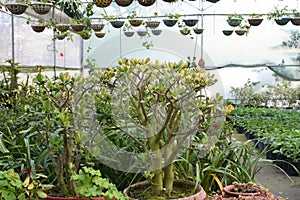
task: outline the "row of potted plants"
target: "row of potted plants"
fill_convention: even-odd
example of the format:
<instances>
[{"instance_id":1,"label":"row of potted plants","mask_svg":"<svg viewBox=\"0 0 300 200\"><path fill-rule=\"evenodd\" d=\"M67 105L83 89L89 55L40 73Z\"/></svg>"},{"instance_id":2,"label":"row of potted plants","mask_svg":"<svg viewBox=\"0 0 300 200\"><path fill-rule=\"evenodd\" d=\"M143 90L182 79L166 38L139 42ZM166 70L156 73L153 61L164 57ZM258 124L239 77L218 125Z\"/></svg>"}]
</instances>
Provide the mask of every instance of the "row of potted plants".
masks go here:
<instances>
[{"instance_id":1,"label":"row of potted plants","mask_svg":"<svg viewBox=\"0 0 300 200\"><path fill-rule=\"evenodd\" d=\"M299 145L300 140L299 127L300 125L298 121L300 113L294 111L277 109L273 108L267 108L245 107L239 106L233 118L233 123L236 127L239 132L245 134L247 138L253 140L256 145L256 147L263 151L267 149L267 157L273 160L290 175L299 175L300 168Z\"/></svg>"}]
</instances>

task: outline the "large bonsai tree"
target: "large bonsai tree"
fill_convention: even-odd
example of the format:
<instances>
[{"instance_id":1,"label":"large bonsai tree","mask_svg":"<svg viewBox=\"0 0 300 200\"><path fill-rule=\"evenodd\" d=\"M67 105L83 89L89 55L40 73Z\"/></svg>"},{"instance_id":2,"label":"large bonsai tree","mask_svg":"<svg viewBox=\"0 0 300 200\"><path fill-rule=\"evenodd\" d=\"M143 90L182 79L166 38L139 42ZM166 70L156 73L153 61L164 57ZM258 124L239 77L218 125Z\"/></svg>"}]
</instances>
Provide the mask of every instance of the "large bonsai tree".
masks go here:
<instances>
[{"instance_id":1,"label":"large bonsai tree","mask_svg":"<svg viewBox=\"0 0 300 200\"><path fill-rule=\"evenodd\" d=\"M108 124L116 132L127 138L131 139L142 152L139 156L134 157L135 162L131 162L132 154L128 153L128 158L123 151L122 157L132 169L137 160L141 162L135 166L138 171L151 171L151 176L152 193L161 195L162 191L169 195L172 191L174 177L173 168L173 161L178 153L182 152L196 133L202 131L207 124L212 112L213 101L207 94L207 87L215 83L213 75L207 74L204 70L197 68L189 68L186 62L172 63L161 63L157 61L153 63L148 59L136 60L138 59L123 59L119 61L119 66L115 68L110 68L101 72L100 77L102 85L99 93L98 106L97 110L99 119L102 124L102 129L105 129L105 124ZM115 167L115 160L108 165ZM126 162L121 170L126 170Z\"/></svg>"}]
</instances>

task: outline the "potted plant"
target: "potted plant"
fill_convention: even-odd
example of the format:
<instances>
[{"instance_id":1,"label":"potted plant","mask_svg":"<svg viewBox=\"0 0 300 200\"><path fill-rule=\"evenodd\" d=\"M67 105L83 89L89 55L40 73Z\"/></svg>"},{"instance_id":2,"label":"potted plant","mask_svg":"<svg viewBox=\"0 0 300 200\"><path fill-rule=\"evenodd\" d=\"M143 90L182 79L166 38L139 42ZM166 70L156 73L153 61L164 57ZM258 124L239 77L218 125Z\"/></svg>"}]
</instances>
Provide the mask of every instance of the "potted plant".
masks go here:
<instances>
[{"instance_id":1,"label":"potted plant","mask_svg":"<svg viewBox=\"0 0 300 200\"><path fill-rule=\"evenodd\" d=\"M38 14L43 15L47 14L51 9L53 5L50 0L38 0L40 1L35 1L30 4L30 5L32 9L33 10Z\"/></svg>"},{"instance_id":2,"label":"potted plant","mask_svg":"<svg viewBox=\"0 0 300 200\"><path fill-rule=\"evenodd\" d=\"M290 14L287 6L283 7L285 8L280 9L277 7L275 7L273 11L269 12L267 15L267 19L269 20L274 19L276 23L277 24L282 26L287 24L290 20Z\"/></svg>"},{"instance_id":3,"label":"potted plant","mask_svg":"<svg viewBox=\"0 0 300 200\"><path fill-rule=\"evenodd\" d=\"M110 114L111 118L109 121L113 123L113 130L122 137L131 138L136 147L141 150L143 156L136 162L138 166L131 165L130 168L138 167L140 170L146 170L148 181L136 184L132 187L127 188L124 192L133 199L139 199L135 193L136 189L142 193L150 187L150 195L152 199L163 199L163 196L173 199L189 199L189 197L180 196L174 197L172 192L173 188L183 183L182 188L191 188L191 199L203 199L206 193L196 184L191 185L189 181L174 181L173 161L177 153L182 150L183 146L187 139L192 137L192 134L200 131L204 122L209 115L210 100L204 96L197 98L196 93L215 82L214 78L203 70L196 68L191 70L185 62L175 63L153 63L148 59L136 60L138 59L123 59L119 61L119 67L102 72L101 78L107 87L104 91L108 93L110 100L105 107L111 109ZM103 115L100 111L99 116ZM144 166L143 169L139 167Z\"/></svg>"},{"instance_id":4,"label":"potted plant","mask_svg":"<svg viewBox=\"0 0 300 200\"><path fill-rule=\"evenodd\" d=\"M250 15L248 19L249 24L253 26L257 26L261 24L263 20L262 15L263 14L256 14L254 13Z\"/></svg>"},{"instance_id":5,"label":"potted plant","mask_svg":"<svg viewBox=\"0 0 300 200\"><path fill-rule=\"evenodd\" d=\"M142 19L138 19L136 18L137 16L136 11L134 10L132 11L131 11L127 17L129 19L128 21L132 26L137 27L141 25L143 21Z\"/></svg>"},{"instance_id":6,"label":"potted plant","mask_svg":"<svg viewBox=\"0 0 300 200\"><path fill-rule=\"evenodd\" d=\"M70 25L72 29L76 32L79 32L85 29L86 28L88 28L88 26L91 26L91 19L87 17L79 17L81 18L76 18L72 19L71 25Z\"/></svg>"},{"instance_id":7,"label":"potted plant","mask_svg":"<svg viewBox=\"0 0 300 200\"><path fill-rule=\"evenodd\" d=\"M134 31L132 29L132 25L128 23L125 23L123 27L123 31L125 36L130 37L132 37L134 35Z\"/></svg>"},{"instance_id":8,"label":"potted plant","mask_svg":"<svg viewBox=\"0 0 300 200\"><path fill-rule=\"evenodd\" d=\"M291 19L290 19L292 24L298 26L300 25L300 13L296 10L298 9L292 9L292 15Z\"/></svg>"},{"instance_id":9,"label":"potted plant","mask_svg":"<svg viewBox=\"0 0 300 200\"><path fill-rule=\"evenodd\" d=\"M197 19L183 19L183 23L184 22L186 26L192 27L196 25L197 24L199 20Z\"/></svg>"},{"instance_id":10,"label":"potted plant","mask_svg":"<svg viewBox=\"0 0 300 200\"><path fill-rule=\"evenodd\" d=\"M146 21L145 22L147 28L153 29L157 28L160 24L160 21L155 20L151 20L151 18ZM157 12L154 12L154 16L155 18L159 15L158 14Z\"/></svg>"},{"instance_id":11,"label":"potted plant","mask_svg":"<svg viewBox=\"0 0 300 200\"><path fill-rule=\"evenodd\" d=\"M112 0L93 0L94 5L98 6L96 7L104 8L108 7L112 2Z\"/></svg>"},{"instance_id":12,"label":"potted plant","mask_svg":"<svg viewBox=\"0 0 300 200\"><path fill-rule=\"evenodd\" d=\"M31 28L36 32L39 33L44 31L47 26L48 28L51 27L51 24L47 24L45 23L45 19L41 18L37 20L39 21L32 21L31 18L28 18L26 22L27 24L31 24Z\"/></svg>"},{"instance_id":13,"label":"potted plant","mask_svg":"<svg viewBox=\"0 0 300 200\"><path fill-rule=\"evenodd\" d=\"M227 22L230 26L235 27L239 26L243 20L243 16L240 14L239 14L233 13L235 14L230 14L226 17L228 17Z\"/></svg>"},{"instance_id":14,"label":"potted plant","mask_svg":"<svg viewBox=\"0 0 300 200\"><path fill-rule=\"evenodd\" d=\"M173 27L177 22L180 17L180 14L175 13L177 14L175 14L169 13L165 15L167 18L168 19L163 19L163 23L167 26L169 27Z\"/></svg>"},{"instance_id":15,"label":"potted plant","mask_svg":"<svg viewBox=\"0 0 300 200\"><path fill-rule=\"evenodd\" d=\"M10 0L5 3L5 6L12 14L19 15L23 14L26 10L28 6L29 1L27 0Z\"/></svg>"}]
</instances>

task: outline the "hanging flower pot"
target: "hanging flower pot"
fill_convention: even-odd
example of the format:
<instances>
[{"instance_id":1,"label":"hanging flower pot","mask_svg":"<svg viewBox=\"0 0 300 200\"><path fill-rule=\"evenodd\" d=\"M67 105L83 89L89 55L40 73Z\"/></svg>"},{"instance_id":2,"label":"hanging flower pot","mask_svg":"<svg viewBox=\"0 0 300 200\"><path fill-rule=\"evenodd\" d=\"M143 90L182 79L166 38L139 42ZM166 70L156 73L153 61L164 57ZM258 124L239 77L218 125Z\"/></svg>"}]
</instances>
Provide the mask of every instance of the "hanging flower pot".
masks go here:
<instances>
[{"instance_id":1,"label":"hanging flower pot","mask_svg":"<svg viewBox=\"0 0 300 200\"><path fill-rule=\"evenodd\" d=\"M69 30L70 25L68 24L56 24L55 27L56 29L62 32L65 32Z\"/></svg>"},{"instance_id":2,"label":"hanging flower pot","mask_svg":"<svg viewBox=\"0 0 300 200\"><path fill-rule=\"evenodd\" d=\"M152 34L157 36L161 34L162 30L158 29L154 29L150 31L152 32Z\"/></svg>"},{"instance_id":3,"label":"hanging flower pot","mask_svg":"<svg viewBox=\"0 0 300 200\"><path fill-rule=\"evenodd\" d=\"M193 30L195 34L202 34L204 30L203 28L194 28Z\"/></svg>"},{"instance_id":4,"label":"hanging flower pot","mask_svg":"<svg viewBox=\"0 0 300 200\"><path fill-rule=\"evenodd\" d=\"M179 20L175 19L164 19L163 22L166 26L170 27L174 26L177 22Z\"/></svg>"},{"instance_id":5,"label":"hanging flower pot","mask_svg":"<svg viewBox=\"0 0 300 200\"><path fill-rule=\"evenodd\" d=\"M79 34L83 40L87 40L91 37L91 33L89 32L79 32Z\"/></svg>"},{"instance_id":6,"label":"hanging flower pot","mask_svg":"<svg viewBox=\"0 0 300 200\"><path fill-rule=\"evenodd\" d=\"M224 35L229 36L233 33L233 30L224 30L222 31Z\"/></svg>"},{"instance_id":7,"label":"hanging flower pot","mask_svg":"<svg viewBox=\"0 0 300 200\"><path fill-rule=\"evenodd\" d=\"M205 0L212 3L216 3L220 0Z\"/></svg>"},{"instance_id":8,"label":"hanging flower pot","mask_svg":"<svg viewBox=\"0 0 300 200\"><path fill-rule=\"evenodd\" d=\"M99 38L103 38L104 37L106 33L104 32L94 32L95 36Z\"/></svg>"},{"instance_id":9,"label":"hanging flower pot","mask_svg":"<svg viewBox=\"0 0 300 200\"><path fill-rule=\"evenodd\" d=\"M277 24L281 26L286 25L290 20L290 18L276 18L278 19L274 19L276 23Z\"/></svg>"},{"instance_id":10,"label":"hanging flower pot","mask_svg":"<svg viewBox=\"0 0 300 200\"><path fill-rule=\"evenodd\" d=\"M109 22L111 23L111 25L115 28L121 28L124 24L126 22L118 20L113 20Z\"/></svg>"},{"instance_id":11,"label":"hanging flower pot","mask_svg":"<svg viewBox=\"0 0 300 200\"><path fill-rule=\"evenodd\" d=\"M94 5L96 5L98 7L103 8L107 7L111 4L112 0L93 0Z\"/></svg>"},{"instance_id":12,"label":"hanging flower pot","mask_svg":"<svg viewBox=\"0 0 300 200\"><path fill-rule=\"evenodd\" d=\"M142 19L130 19L128 20L131 25L135 27L137 27L141 25L143 21Z\"/></svg>"},{"instance_id":13,"label":"hanging flower pot","mask_svg":"<svg viewBox=\"0 0 300 200\"><path fill-rule=\"evenodd\" d=\"M182 29L180 29L180 32L182 35L186 35L190 34L190 29L186 28Z\"/></svg>"},{"instance_id":14,"label":"hanging flower pot","mask_svg":"<svg viewBox=\"0 0 300 200\"><path fill-rule=\"evenodd\" d=\"M145 24L146 22L146 27L153 29L158 27L160 25L160 21L146 21Z\"/></svg>"},{"instance_id":15,"label":"hanging flower pot","mask_svg":"<svg viewBox=\"0 0 300 200\"><path fill-rule=\"evenodd\" d=\"M147 31L137 31L137 34L142 37L147 35Z\"/></svg>"},{"instance_id":16,"label":"hanging flower pot","mask_svg":"<svg viewBox=\"0 0 300 200\"><path fill-rule=\"evenodd\" d=\"M134 34L134 32L132 31L124 31L124 35L128 37L132 37Z\"/></svg>"},{"instance_id":17,"label":"hanging flower pot","mask_svg":"<svg viewBox=\"0 0 300 200\"><path fill-rule=\"evenodd\" d=\"M85 27L85 25L83 24L71 24L71 28L76 32L82 31Z\"/></svg>"},{"instance_id":18,"label":"hanging flower pot","mask_svg":"<svg viewBox=\"0 0 300 200\"><path fill-rule=\"evenodd\" d=\"M126 7L130 5L133 1L134 0L115 0L116 4L122 7Z\"/></svg>"},{"instance_id":19,"label":"hanging flower pot","mask_svg":"<svg viewBox=\"0 0 300 200\"><path fill-rule=\"evenodd\" d=\"M165 2L171 3L176 2L176 0L162 0Z\"/></svg>"},{"instance_id":20,"label":"hanging flower pot","mask_svg":"<svg viewBox=\"0 0 300 200\"><path fill-rule=\"evenodd\" d=\"M5 6L12 14L19 15L23 14L26 10L28 6L27 4L21 3L19 3L9 2L5 4Z\"/></svg>"},{"instance_id":21,"label":"hanging flower pot","mask_svg":"<svg viewBox=\"0 0 300 200\"><path fill-rule=\"evenodd\" d=\"M230 26L235 27L239 26L241 24L242 20L242 19L237 18L233 18L229 20L229 18L227 21Z\"/></svg>"},{"instance_id":22,"label":"hanging flower pot","mask_svg":"<svg viewBox=\"0 0 300 200\"><path fill-rule=\"evenodd\" d=\"M249 18L248 20L249 24L253 26L257 26L261 24L263 20L263 18Z\"/></svg>"},{"instance_id":23,"label":"hanging flower pot","mask_svg":"<svg viewBox=\"0 0 300 200\"><path fill-rule=\"evenodd\" d=\"M244 30L243 29L239 30L235 30L235 33L240 36L244 35L247 31L248 30Z\"/></svg>"},{"instance_id":24,"label":"hanging flower pot","mask_svg":"<svg viewBox=\"0 0 300 200\"><path fill-rule=\"evenodd\" d=\"M198 19L185 19L182 21L186 24L185 25L190 27L194 26L198 23Z\"/></svg>"},{"instance_id":25,"label":"hanging flower pot","mask_svg":"<svg viewBox=\"0 0 300 200\"><path fill-rule=\"evenodd\" d=\"M32 24L31 27L35 32L39 33L44 31L45 29L45 25L43 24Z\"/></svg>"},{"instance_id":26,"label":"hanging flower pot","mask_svg":"<svg viewBox=\"0 0 300 200\"><path fill-rule=\"evenodd\" d=\"M59 40L63 40L66 36L67 35L63 33L61 34L57 34L56 33L55 38Z\"/></svg>"},{"instance_id":27,"label":"hanging flower pot","mask_svg":"<svg viewBox=\"0 0 300 200\"><path fill-rule=\"evenodd\" d=\"M95 24L91 24L91 28L95 31L97 32L102 30L103 29L105 25L101 23L93 23Z\"/></svg>"},{"instance_id":28,"label":"hanging flower pot","mask_svg":"<svg viewBox=\"0 0 300 200\"><path fill-rule=\"evenodd\" d=\"M50 10L52 6L52 4L50 3L34 2L32 3L31 4L31 8L38 14L43 15L47 14Z\"/></svg>"},{"instance_id":29,"label":"hanging flower pot","mask_svg":"<svg viewBox=\"0 0 300 200\"><path fill-rule=\"evenodd\" d=\"M157 0L137 0L139 4L146 7L149 6L153 5L156 1Z\"/></svg>"},{"instance_id":30,"label":"hanging flower pot","mask_svg":"<svg viewBox=\"0 0 300 200\"><path fill-rule=\"evenodd\" d=\"M294 17L296 18L291 18L290 20L293 25L298 26L300 25L300 17Z\"/></svg>"}]
</instances>

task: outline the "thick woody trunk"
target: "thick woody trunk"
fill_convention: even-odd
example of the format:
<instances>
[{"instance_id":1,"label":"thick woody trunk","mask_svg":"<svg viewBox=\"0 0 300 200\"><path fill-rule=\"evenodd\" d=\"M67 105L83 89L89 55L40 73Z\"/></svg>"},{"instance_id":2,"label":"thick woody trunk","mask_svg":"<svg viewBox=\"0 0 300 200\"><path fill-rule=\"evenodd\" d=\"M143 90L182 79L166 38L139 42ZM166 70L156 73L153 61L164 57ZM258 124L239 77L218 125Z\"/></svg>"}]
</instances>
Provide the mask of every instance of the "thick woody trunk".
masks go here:
<instances>
[{"instance_id":1,"label":"thick woody trunk","mask_svg":"<svg viewBox=\"0 0 300 200\"><path fill-rule=\"evenodd\" d=\"M159 144L156 140L155 136L151 136L149 139L149 142L151 150L154 153L151 158L151 166L153 170L154 168L154 175L152 179L151 178L152 192L155 194L160 194L163 189L163 185L162 176L163 178L162 169L162 163L161 165L162 160L160 151Z\"/></svg>"}]
</instances>

